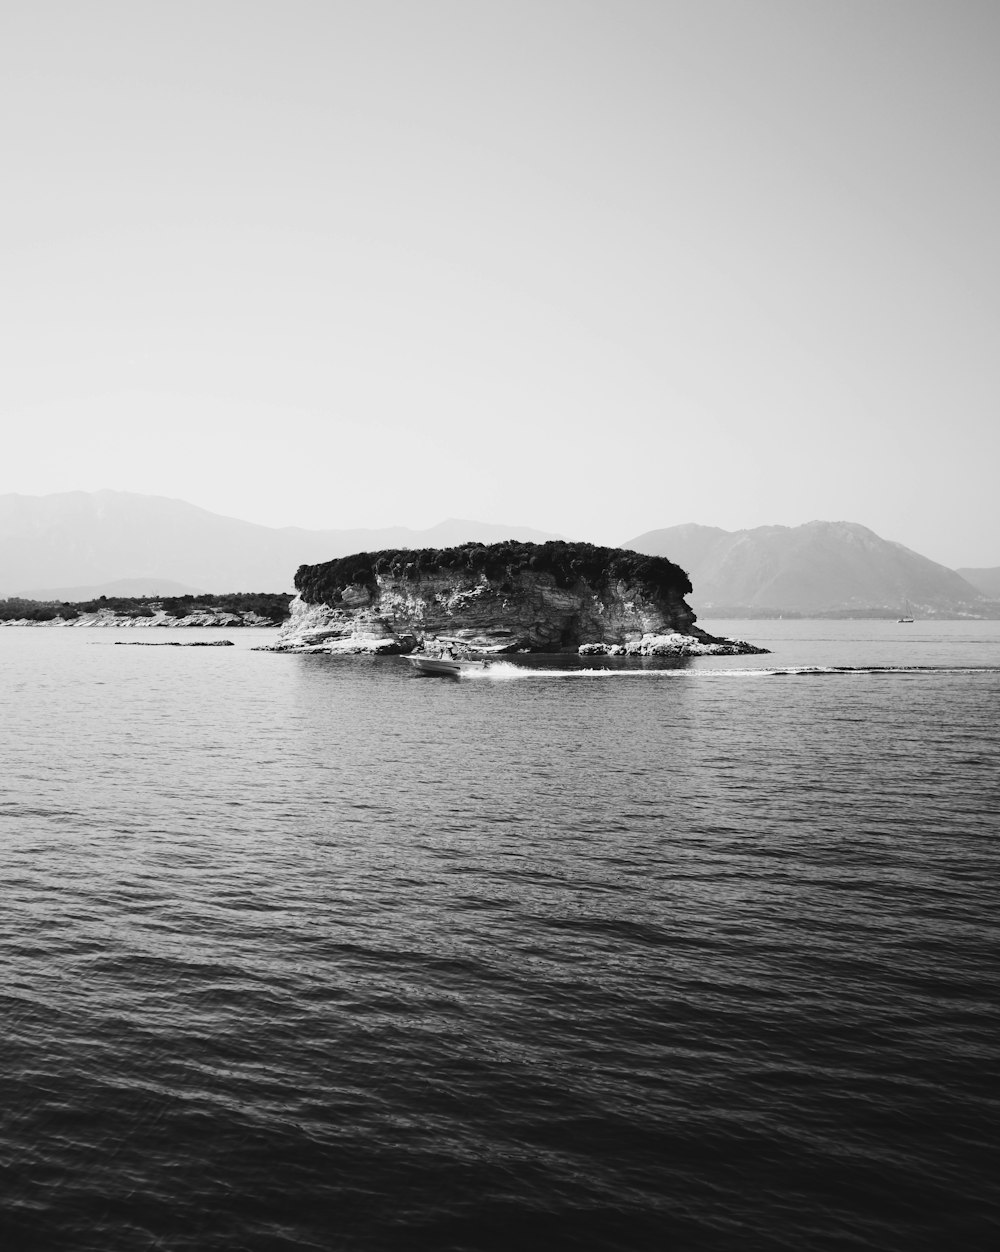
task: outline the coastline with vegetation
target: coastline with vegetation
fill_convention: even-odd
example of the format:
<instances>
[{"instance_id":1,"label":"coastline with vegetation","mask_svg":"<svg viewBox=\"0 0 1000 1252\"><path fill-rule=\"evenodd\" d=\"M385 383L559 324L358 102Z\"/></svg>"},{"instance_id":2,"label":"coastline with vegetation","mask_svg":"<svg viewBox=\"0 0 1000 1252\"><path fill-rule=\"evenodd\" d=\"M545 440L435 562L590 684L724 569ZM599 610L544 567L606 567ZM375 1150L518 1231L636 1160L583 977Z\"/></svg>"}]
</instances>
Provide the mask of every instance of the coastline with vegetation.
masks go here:
<instances>
[{"instance_id":1,"label":"coastline with vegetation","mask_svg":"<svg viewBox=\"0 0 1000 1252\"><path fill-rule=\"evenodd\" d=\"M171 597L101 597L83 602L39 601L16 597L0 600L0 626L87 627L127 628L132 627L280 627L287 618L292 597L289 593L245 593L184 595Z\"/></svg>"}]
</instances>

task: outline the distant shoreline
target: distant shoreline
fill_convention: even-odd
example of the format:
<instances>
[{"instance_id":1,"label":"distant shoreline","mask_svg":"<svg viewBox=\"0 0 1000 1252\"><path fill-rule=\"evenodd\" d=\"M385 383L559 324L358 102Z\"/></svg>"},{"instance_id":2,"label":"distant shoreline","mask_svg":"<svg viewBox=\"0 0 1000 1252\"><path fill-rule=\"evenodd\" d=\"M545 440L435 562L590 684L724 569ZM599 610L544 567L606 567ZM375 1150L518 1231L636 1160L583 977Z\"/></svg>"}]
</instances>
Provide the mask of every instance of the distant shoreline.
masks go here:
<instances>
[{"instance_id":1,"label":"distant shoreline","mask_svg":"<svg viewBox=\"0 0 1000 1252\"><path fill-rule=\"evenodd\" d=\"M91 614L82 614L70 620L58 617L42 620L20 619L0 620L0 627L61 628L173 628L177 629L200 628L264 628L278 630L282 624L253 613L240 614L226 613L196 613L180 618L174 617L163 611L152 616L133 616L104 611Z\"/></svg>"},{"instance_id":2,"label":"distant shoreline","mask_svg":"<svg viewBox=\"0 0 1000 1252\"><path fill-rule=\"evenodd\" d=\"M24 597L0 598L0 625L104 627L122 628L143 627L279 627L287 620L292 596L287 593L238 592L221 594L203 593L174 596L116 597L101 596L94 599L77 601L35 600Z\"/></svg>"}]
</instances>

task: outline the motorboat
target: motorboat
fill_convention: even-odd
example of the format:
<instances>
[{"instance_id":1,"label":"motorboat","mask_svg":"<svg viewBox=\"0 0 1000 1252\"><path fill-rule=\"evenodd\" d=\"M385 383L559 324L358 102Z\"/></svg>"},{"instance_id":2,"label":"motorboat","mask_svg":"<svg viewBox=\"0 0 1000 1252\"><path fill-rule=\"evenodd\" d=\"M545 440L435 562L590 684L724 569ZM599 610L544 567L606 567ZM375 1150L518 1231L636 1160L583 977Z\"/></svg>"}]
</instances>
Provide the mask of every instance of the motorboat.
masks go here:
<instances>
[{"instance_id":1,"label":"motorboat","mask_svg":"<svg viewBox=\"0 0 1000 1252\"><path fill-rule=\"evenodd\" d=\"M428 653L417 652L407 654L405 658L418 674L456 677L464 672L484 670L488 665L488 661L462 659L442 653L436 655Z\"/></svg>"},{"instance_id":2,"label":"motorboat","mask_svg":"<svg viewBox=\"0 0 1000 1252\"><path fill-rule=\"evenodd\" d=\"M434 656L423 654L408 654L405 658L419 674L430 675L458 676L462 668L462 661L442 656Z\"/></svg>"}]
</instances>

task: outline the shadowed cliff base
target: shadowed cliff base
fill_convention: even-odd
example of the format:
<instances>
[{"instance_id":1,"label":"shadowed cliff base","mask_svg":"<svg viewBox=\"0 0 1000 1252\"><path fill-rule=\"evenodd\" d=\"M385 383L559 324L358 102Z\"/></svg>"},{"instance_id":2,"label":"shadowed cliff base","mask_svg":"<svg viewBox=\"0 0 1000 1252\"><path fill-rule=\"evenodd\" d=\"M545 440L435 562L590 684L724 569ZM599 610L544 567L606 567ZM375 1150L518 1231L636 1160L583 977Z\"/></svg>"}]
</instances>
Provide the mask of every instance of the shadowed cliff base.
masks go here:
<instances>
[{"instance_id":1,"label":"shadowed cliff base","mask_svg":"<svg viewBox=\"0 0 1000 1252\"><path fill-rule=\"evenodd\" d=\"M299 595L292 603L290 620L270 650L345 653L409 653L443 638L467 654L570 653L586 649L588 654L685 655L764 652L747 643L712 637L695 625L696 617L684 598L692 589L686 572L668 559L583 543L508 541L496 544L469 543L446 549L397 549L357 554L298 570L295 581Z\"/></svg>"}]
</instances>

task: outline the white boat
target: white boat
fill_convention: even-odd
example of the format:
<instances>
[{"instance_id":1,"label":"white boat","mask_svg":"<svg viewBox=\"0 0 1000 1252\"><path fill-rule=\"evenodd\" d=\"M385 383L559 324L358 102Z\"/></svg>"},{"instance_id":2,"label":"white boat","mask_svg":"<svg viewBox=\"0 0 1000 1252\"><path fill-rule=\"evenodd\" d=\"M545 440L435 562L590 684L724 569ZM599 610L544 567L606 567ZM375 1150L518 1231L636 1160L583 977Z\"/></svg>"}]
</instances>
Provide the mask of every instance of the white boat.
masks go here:
<instances>
[{"instance_id":1,"label":"white boat","mask_svg":"<svg viewBox=\"0 0 1000 1252\"><path fill-rule=\"evenodd\" d=\"M433 655L422 653L410 653L405 658L413 667L417 673L427 675L444 675L457 677L463 672L484 670L488 666L488 662L460 659L443 655Z\"/></svg>"},{"instance_id":2,"label":"white boat","mask_svg":"<svg viewBox=\"0 0 1000 1252\"><path fill-rule=\"evenodd\" d=\"M444 675L457 676L461 672L462 662L454 659L420 654L408 654L405 658L419 674L430 675Z\"/></svg>"}]
</instances>

